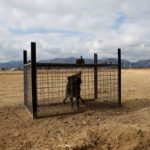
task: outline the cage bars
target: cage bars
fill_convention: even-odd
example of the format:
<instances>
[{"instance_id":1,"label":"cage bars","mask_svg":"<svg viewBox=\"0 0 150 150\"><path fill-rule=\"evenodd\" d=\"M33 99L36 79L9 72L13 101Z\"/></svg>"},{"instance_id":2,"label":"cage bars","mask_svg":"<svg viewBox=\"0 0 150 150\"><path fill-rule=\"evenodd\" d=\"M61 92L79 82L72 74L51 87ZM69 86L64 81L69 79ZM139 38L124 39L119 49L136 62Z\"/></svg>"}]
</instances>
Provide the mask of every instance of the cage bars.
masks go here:
<instances>
[{"instance_id":1,"label":"cage bars","mask_svg":"<svg viewBox=\"0 0 150 150\"><path fill-rule=\"evenodd\" d=\"M50 106L55 106L61 103L57 100L62 100L65 95L66 80L68 76L74 74L78 70L82 70L83 73L82 78L83 82L82 85L81 96L86 99L93 99L101 101L108 101L112 100L113 101L117 100L117 104L121 105L121 49L118 49L118 64L107 63L103 64L98 64L97 54L94 54L94 64L66 64L46 63L42 63L36 62L36 43L31 42L31 62L27 62L27 52L25 49L23 52L24 74L24 104L32 114L34 119L39 117L41 110L44 111L39 107L44 105L48 106L53 99L54 103ZM52 109L54 113L57 111Z\"/></svg>"},{"instance_id":2,"label":"cage bars","mask_svg":"<svg viewBox=\"0 0 150 150\"><path fill-rule=\"evenodd\" d=\"M118 52L118 103L121 107L121 50L119 47Z\"/></svg>"},{"instance_id":3,"label":"cage bars","mask_svg":"<svg viewBox=\"0 0 150 150\"><path fill-rule=\"evenodd\" d=\"M97 68L97 63L98 57L97 59L97 55L95 52L94 57L94 98L97 99L98 98L97 94L98 90L98 85L97 82L98 84L97 80L98 82Z\"/></svg>"}]
</instances>

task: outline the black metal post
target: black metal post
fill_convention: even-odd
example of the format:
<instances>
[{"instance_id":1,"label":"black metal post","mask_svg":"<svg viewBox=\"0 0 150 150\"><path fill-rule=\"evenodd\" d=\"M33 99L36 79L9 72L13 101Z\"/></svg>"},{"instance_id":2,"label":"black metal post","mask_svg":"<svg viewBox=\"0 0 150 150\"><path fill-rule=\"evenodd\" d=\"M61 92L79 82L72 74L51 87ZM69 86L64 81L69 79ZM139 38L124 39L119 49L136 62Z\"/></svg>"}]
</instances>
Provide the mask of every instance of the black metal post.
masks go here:
<instances>
[{"instance_id":1,"label":"black metal post","mask_svg":"<svg viewBox=\"0 0 150 150\"><path fill-rule=\"evenodd\" d=\"M35 42L31 42L31 66L32 72L31 70L32 85L32 103L33 115L33 119L36 119L37 117L37 92L36 77L36 43Z\"/></svg>"},{"instance_id":2,"label":"black metal post","mask_svg":"<svg viewBox=\"0 0 150 150\"><path fill-rule=\"evenodd\" d=\"M27 78L26 75L26 71L24 66L24 105L26 105L26 85L27 83L26 78ZM23 67L27 62L27 51L25 49L23 52Z\"/></svg>"},{"instance_id":3,"label":"black metal post","mask_svg":"<svg viewBox=\"0 0 150 150\"><path fill-rule=\"evenodd\" d=\"M25 65L27 62L27 51L25 49L23 52L23 64Z\"/></svg>"},{"instance_id":4,"label":"black metal post","mask_svg":"<svg viewBox=\"0 0 150 150\"><path fill-rule=\"evenodd\" d=\"M98 54L94 53L94 99L97 99L98 97L98 80L97 67L97 59L98 61L97 55Z\"/></svg>"},{"instance_id":5,"label":"black metal post","mask_svg":"<svg viewBox=\"0 0 150 150\"><path fill-rule=\"evenodd\" d=\"M121 50L119 47L118 52L118 103L121 107Z\"/></svg>"}]
</instances>

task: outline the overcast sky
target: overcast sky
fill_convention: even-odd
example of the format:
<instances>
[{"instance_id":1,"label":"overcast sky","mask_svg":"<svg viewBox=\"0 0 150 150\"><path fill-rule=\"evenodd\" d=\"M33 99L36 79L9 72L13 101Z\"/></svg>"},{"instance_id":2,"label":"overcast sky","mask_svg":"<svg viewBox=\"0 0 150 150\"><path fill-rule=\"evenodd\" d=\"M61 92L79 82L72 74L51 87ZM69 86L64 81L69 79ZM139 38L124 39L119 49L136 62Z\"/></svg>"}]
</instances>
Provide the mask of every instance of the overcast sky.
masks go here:
<instances>
[{"instance_id":1,"label":"overcast sky","mask_svg":"<svg viewBox=\"0 0 150 150\"><path fill-rule=\"evenodd\" d=\"M79 57L81 54L84 57L93 57L93 53L96 52L99 54L99 58L104 57L116 57L117 48L122 48L122 54L124 58L133 61L141 59L146 59L150 58L150 0L0 0L0 61L18 60L22 60L22 50L25 49L30 50L30 42L32 41L37 42L37 51L38 59L49 59L59 57Z\"/></svg>"}]
</instances>

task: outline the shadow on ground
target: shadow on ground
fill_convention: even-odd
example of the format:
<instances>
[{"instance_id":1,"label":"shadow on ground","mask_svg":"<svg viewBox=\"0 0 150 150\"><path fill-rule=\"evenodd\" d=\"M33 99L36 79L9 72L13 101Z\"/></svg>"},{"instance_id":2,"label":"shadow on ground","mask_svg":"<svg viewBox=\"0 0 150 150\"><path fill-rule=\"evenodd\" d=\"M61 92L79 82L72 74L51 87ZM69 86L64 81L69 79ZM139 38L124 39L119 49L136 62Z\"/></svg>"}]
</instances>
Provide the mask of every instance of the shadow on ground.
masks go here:
<instances>
[{"instance_id":1,"label":"shadow on ground","mask_svg":"<svg viewBox=\"0 0 150 150\"><path fill-rule=\"evenodd\" d=\"M39 105L38 110L38 117L41 118L47 117L62 116L67 116L82 113L92 110L93 111L99 112L98 111L103 112L108 111L111 113L112 111L112 115L122 115L122 114L138 110L146 107L150 107L150 101L149 99L139 100L141 99L137 99L135 100L131 100L123 102L122 106L117 105L117 103L112 102L101 102L97 100L89 100L84 103L85 104L80 104L80 108L78 110L74 104L74 109L73 107L72 109L69 102L65 104L59 103L53 103L49 104Z\"/></svg>"}]
</instances>

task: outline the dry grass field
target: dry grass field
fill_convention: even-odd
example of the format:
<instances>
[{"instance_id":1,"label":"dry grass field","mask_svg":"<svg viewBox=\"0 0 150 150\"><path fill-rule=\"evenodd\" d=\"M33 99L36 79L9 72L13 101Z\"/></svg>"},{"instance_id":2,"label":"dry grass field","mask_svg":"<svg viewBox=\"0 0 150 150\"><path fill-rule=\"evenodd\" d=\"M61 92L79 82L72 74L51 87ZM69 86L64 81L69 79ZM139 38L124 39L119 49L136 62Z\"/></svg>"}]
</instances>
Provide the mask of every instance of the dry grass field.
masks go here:
<instances>
[{"instance_id":1,"label":"dry grass field","mask_svg":"<svg viewBox=\"0 0 150 150\"><path fill-rule=\"evenodd\" d=\"M0 150L6 149L23 150L47 150L51 149L55 150L59 149L60 150L66 149L81 150L93 149L98 150L150 150L150 69L130 69L128 70L122 70L122 94L123 106L119 108L112 108L106 107L99 109L93 110L89 110L82 113L76 114L71 114L66 116L62 116L50 117L36 120L32 120L31 116L25 109L23 105L23 76L22 72L1 72L0 75Z\"/></svg>"}]
</instances>

